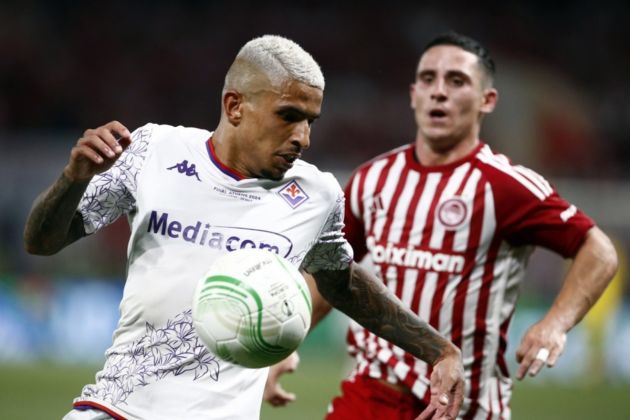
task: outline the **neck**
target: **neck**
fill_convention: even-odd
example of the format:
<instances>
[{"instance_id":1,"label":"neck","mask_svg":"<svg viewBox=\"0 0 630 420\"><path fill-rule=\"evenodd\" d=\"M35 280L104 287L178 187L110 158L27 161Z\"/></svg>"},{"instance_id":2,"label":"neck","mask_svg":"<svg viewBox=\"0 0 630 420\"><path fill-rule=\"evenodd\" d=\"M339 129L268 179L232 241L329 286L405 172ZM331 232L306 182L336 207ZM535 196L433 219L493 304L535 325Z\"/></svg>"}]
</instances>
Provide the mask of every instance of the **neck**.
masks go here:
<instances>
[{"instance_id":1,"label":"neck","mask_svg":"<svg viewBox=\"0 0 630 420\"><path fill-rule=\"evenodd\" d=\"M246 172L236 159L237 153L234 149L236 142L232 137L232 131L228 128L227 130L221 121L214 131L211 139L215 155L222 165L226 166L229 169L244 178L252 176Z\"/></svg>"},{"instance_id":2,"label":"neck","mask_svg":"<svg viewBox=\"0 0 630 420\"><path fill-rule=\"evenodd\" d=\"M459 160L470 154L479 143L479 139L475 137L470 139L463 140L451 145L445 146L432 144L424 138L418 137L416 141L415 149L416 155L420 163L424 166L437 166L449 164Z\"/></svg>"}]
</instances>

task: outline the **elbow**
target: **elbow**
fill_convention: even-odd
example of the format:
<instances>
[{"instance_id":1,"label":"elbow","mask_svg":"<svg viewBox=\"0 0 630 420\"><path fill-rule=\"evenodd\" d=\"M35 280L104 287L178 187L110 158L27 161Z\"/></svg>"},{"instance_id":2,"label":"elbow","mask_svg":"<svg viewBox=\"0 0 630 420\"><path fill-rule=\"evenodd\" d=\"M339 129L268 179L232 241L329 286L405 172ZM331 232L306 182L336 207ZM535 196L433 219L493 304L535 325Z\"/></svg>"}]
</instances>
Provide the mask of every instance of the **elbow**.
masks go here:
<instances>
[{"instance_id":1,"label":"elbow","mask_svg":"<svg viewBox=\"0 0 630 420\"><path fill-rule=\"evenodd\" d=\"M30 238L25 235L24 240L24 248L26 252L31 255L42 256L48 256L56 254L61 248L56 249L50 246L46 246L42 241L35 240L34 238Z\"/></svg>"},{"instance_id":2,"label":"elbow","mask_svg":"<svg viewBox=\"0 0 630 420\"><path fill-rule=\"evenodd\" d=\"M619 263L617 252L612 244L611 244L609 252L607 252L603 259L603 265L606 275L607 279L612 279L618 271Z\"/></svg>"},{"instance_id":3,"label":"elbow","mask_svg":"<svg viewBox=\"0 0 630 420\"><path fill-rule=\"evenodd\" d=\"M601 268L606 279L610 280L614 277L617 272L619 265L619 261L617 252L615 247L611 240L607 236L603 235L603 237L600 243L599 258Z\"/></svg>"}]
</instances>

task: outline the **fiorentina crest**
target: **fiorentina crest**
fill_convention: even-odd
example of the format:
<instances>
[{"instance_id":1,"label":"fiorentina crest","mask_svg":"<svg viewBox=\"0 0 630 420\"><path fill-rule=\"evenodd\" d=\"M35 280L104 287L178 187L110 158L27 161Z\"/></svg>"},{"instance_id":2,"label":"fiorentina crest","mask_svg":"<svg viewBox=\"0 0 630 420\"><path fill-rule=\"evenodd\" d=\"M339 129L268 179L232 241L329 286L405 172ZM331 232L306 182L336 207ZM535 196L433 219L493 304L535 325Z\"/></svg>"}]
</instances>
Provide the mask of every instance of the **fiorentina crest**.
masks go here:
<instances>
[{"instance_id":1,"label":"fiorentina crest","mask_svg":"<svg viewBox=\"0 0 630 420\"><path fill-rule=\"evenodd\" d=\"M279 192L280 196L294 209L306 201L309 197L299 185L295 180L293 180L284 186Z\"/></svg>"}]
</instances>

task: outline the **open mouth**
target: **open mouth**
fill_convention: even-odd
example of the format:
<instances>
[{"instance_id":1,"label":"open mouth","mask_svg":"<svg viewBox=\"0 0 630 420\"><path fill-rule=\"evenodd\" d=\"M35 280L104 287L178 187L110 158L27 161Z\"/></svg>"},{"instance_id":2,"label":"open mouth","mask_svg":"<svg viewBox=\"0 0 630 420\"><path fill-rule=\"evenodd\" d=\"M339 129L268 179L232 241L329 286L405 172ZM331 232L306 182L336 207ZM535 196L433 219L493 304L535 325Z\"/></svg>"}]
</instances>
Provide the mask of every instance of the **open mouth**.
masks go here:
<instances>
[{"instance_id":1,"label":"open mouth","mask_svg":"<svg viewBox=\"0 0 630 420\"><path fill-rule=\"evenodd\" d=\"M281 155L287 162L292 164L295 160L297 160L300 156L296 154L283 154L285 155Z\"/></svg>"},{"instance_id":2,"label":"open mouth","mask_svg":"<svg viewBox=\"0 0 630 420\"><path fill-rule=\"evenodd\" d=\"M443 118L447 116L447 114L445 111L437 109L436 109L429 111L429 116L432 118Z\"/></svg>"}]
</instances>

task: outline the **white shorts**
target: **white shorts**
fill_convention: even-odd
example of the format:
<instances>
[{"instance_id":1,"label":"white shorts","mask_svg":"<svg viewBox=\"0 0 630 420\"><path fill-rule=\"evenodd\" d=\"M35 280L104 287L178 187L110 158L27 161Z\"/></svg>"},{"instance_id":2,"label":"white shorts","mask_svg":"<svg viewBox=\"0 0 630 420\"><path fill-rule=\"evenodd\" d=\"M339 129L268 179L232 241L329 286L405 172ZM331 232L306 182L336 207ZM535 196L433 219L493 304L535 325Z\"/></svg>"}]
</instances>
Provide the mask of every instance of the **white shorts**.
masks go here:
<instances>
[{"instance_id":1,"label":"white shorts","mask_svg":"<svg viewBox=\"0 0 630 420\"><path fill-rule=\"evenodd\" d=\"M81 410L73 409L64 416L62 420L113 420L113 418L107 413L100 410L94 409Z\"/></svg>"}]
</instances>

